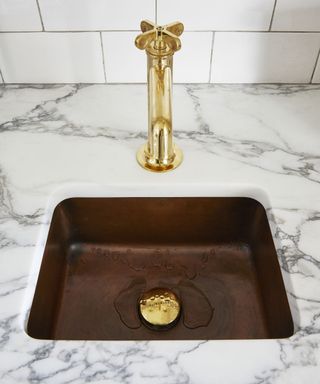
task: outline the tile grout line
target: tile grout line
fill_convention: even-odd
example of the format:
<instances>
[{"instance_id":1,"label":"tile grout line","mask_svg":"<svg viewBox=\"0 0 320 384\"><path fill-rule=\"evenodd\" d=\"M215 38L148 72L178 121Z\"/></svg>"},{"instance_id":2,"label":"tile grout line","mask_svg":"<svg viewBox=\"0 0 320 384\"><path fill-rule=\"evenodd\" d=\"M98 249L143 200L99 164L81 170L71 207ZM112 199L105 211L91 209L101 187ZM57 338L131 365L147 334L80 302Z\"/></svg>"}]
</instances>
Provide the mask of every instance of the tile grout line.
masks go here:
<instances>
[{"instance_id":1,"label":"tile grout line","mask_svg":"<svg viewBox=\"0 0 320 384\"><path fill-rule=\"evenodd\" d=\"M2 80L4 86L5 82L4 77L3 76L1 68L0 71L0 76Z\"/></svg>"},{"instance_id":2,"label":"tile grout line","mask_svg":"<svg viewBox=\"0 0 320 384\"><path fill-rule=\"evenodd\" d=\"M39 0L36 0L36 2L38 10L41 23L42 27L42 31L45 31L43 20L41 11L39 3Z\"/></svg>"},{"instance_id":3,"label":"tile grout line","mask_svg":"<svg viewBox=\"0 0 320 384\"><path fill-rule=\"evenodd\" d=\"M215 33L213 31L212 33L211 45L210 54L210 59L209 74L209 78L208 83L211 83L212 70L213 56L213 50L215 37Z\"/></svg>"},{"instance_id":4,"label":"tile grout line","mask_svg":"<svg viewBox=\"0 0 320 384\"><path fill-rule=\"evenodd\" d=\"M1 31L0 30L0 34L22 34L27 33L25 34L32 33L46 34L53 33L90 33L111 32L117 32L121 33L126 32L141 32L141 30L139 29L129 29L125 30L121 29L116 29L112 30L112 29L107 30L101 29L97 30L91 29L93 30L86 29L88 30L50 30L47 29L42 31L38 30L28 30L24 31L16 30L9 31L11 30Z\"/></svg>"},{"instance_id":5,"label":"tile grout line","mask_svg":"<svg viewBox=\"0 0 320 384\"><path fill-rule=\"evenodd\" d=\"M50 33L95 33L106 32L104 33L113 32L117 32L121 33L126 32L142 32L138 29L126 29L128 30L120 29L108 29L110 30L105 29L95 30L94 29L90 30L49 30L47 29L42 31L37 30L31 31L32 30L22 31L9 31L11 30L4 31L0 31L0 34L20 34L37 33L41 33L45 34ZM320 34L320 30L311 31L293 31L285 30L281 31L255 30L213 30L208 29L204 30L185 30L184 33L205 33L203 32L210 33L214 32L225 33L251 33L272 34Z\"/></svg>"},{"instance_id":6,"label":"tile grout line","mask_svg":"<svg viewBox=\"0 0 320 384\"><path fill-rule=\"evenodd\" d=\"M155 24L157 24L158 20L158 0L155 0Z\"/></svg>"},{"instance_id":7,"label":"tile grout line","mask_svg":"<svg viewBox=\"0 0 320 384\"><path fill-rule=\"evenodd\" d=\"M107 83L106 70L105 61L104 48L102 36L102 32L100 32L100 42L101 46L102 60L104 73L104 77L105 83Z\"/></svg>"},{"instance_id":8,"label":"tile grout line","mask_svg":"<svg viewBox=\"0 0 320 384\"><path fill-rule=\"evenodd\" d=\"M277 0L275 0L274 3L274 5L272 13L270 22L269 29L268 31L271 32L271 30L273 23L275 12L277 4Z\"/></svg>"},{"instance_id":9,"label":"tile grout line","mask_svg":"<svg viewBox=\"0 0 320 384\"><path fill-rule=\"evenodd\" d=\"M315 63L311 76L310 81L309 83L312 84L316 69L319 62L320 52L320 47L319 49Z\"/></svg>"}]
</instances>

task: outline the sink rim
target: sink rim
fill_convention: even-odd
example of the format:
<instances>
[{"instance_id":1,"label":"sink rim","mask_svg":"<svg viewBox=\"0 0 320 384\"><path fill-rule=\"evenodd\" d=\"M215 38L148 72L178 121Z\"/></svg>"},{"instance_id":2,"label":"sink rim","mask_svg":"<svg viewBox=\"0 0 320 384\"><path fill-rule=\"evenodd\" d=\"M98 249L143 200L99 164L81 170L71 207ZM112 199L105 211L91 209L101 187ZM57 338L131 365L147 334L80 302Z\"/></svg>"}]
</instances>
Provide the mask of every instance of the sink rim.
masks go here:
<instances>
[{"instance_id":1,"label":"sink rim","mask_svg":"<svg viewBox=\"0 0 320 384\"><path fill-rule=\"evenodd\" d=\"M176 184L176 185L167 184L142 185L144 184L114 185L111 186L77 183L70 185L61 187L54 192L48 200L45 215L45 224L42 225L32 265L32 271L26 291L26 297L24 305L23 331L28 338L32 338L26 331L30 311L35 291L45 247L54 209L60 203L71 198L81 197L86 198L103 198L150 197L242 197L252 199L263 206L266 211L272 236L276 250L279 249L280 240L274 236L275 230L274 222L270 220L270 211L272 217L272 208L267 193L259 187L249 184L218 184L212 183L191 185L187 183ZM291 285L290 275L285 275L277 256L291 312L294 327L294 331L293 335L286 339L293 337L297 330L296 321L293 315L297 313L292 310L292 298L288 295ZM275 339L257 339L251 340L244 339L238 340L232 339L229 341L252 341L261 340L266 341ZM223 340L208 340L214 342L228 341L228 338ZM152 340L158 342L165 342L169 340ZM129 340L121 340L121 342L132 342Z\"/></svg>"}]
</instances>

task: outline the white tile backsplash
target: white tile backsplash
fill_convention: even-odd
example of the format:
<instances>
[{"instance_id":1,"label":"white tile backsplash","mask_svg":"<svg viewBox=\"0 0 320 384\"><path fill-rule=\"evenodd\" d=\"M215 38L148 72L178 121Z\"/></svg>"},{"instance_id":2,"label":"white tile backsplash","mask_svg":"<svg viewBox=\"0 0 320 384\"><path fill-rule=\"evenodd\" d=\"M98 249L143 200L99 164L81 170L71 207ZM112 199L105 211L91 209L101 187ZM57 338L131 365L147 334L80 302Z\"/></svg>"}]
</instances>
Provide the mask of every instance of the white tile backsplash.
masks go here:
<instances>
[{"instance_id":1,"label":"white tile backsplash","mask_svg":"<svg viewBox=\"0 0 320 384\"><path fill-rule=\"evenodd\" d=\"M104 51L104 57L107 82L114 83L122 82L137 83L146 82L147 78L147 59L145 51L142 51L135 47L134 41L138 33L136 32L102 32ZM179 83L190 82L188 83L208 82L210 69L210 57L212 38L212 32L185 32L181 37L182 45L182 49L174 54L174 69L173 78L174 82Z\"/></svg>"},{"instance_id":2,"label":"white tile backsplash","mask_svg":"<svg viewBox=\"0 0 320 384\"><path fill-rule=\"evenodd\" d=\"M199 83L208 82L209 79L212 39L213 32L185 32L181 37L182 47L180 51L176 52L174 56L173 73L173 80L177 83Z\"/></svg>"},{"instance_id":3,"label":"white tile backsplash","mask_svg":"<svg viewBox=\"0 0 320 384\"><path fill-rule=\"evenodd\" d=\"M142 18L148 18L153 20L155 16L155 4L154 0L39 0L40 7L45 29L50 31L59 30L67 31L72 30L138 30Z\"/></svg>"},{"instance_id":4,"label":"white tile backsplash","mask_svg":"<svg viewBox=\"0 0 320 384\"><path fill-rule=\"evenodd\" d=\"M215 38L213 51L212 72L212 82L221 83L267 83L271 82L278 83L303 83L310 82L311 77L320 45L320 34L290 33L255 33L217 32Z\"/></svg>"},{"instance_id":5,"label":"white tile backsplash","mask_svg":"<svg viewBox=\"0 0 320 384\"><path fill-rule=\"evenodd\" d=\"M36 0L0 0L0 31L41 31L42 29L41 21L37 5Z\"/></svg>"},{"instance_id":6,"label":"white tile backsplash","mask_svg":"<svg viewBox=\"0 0 320 384\"><path fill-rule=\"evenodd\" d=\"M88 33L84 32L76 33L35 33L31 32L26 34L22 33L4 33L0 34L0 66L5 82L12 83L54 83L59 82L63 83L76 82L104 82L104 75L102 58L100 37L99 33Z\"/></svg>"},{"instance_id":7,"label":"white tile backsplash","mask_svg":"<svg viewBox=\"0 0 320 384\"><path fill-rule=\"evenodd\" d=\"M114 83L122 82L127 83L127 82L138 83L146 82L147 75L146 68L146 53L136 48L134 42L135 38L138 34L138 32L103 32L102 36L104 51L104 57L107 82Z\"/></svg>"},{"instance_id":8,"label":"white tile backsplash","mask_svg":"<svg viewBox=\"0 0 320 384\"><path fill-rule=\"evenodd\" d=\"M278 0L276 5L272 27L272 30L279 31L320 31L320 0Z\"/></svg>"},{"instance_id":9,"label":"white tile backsplash","mask_svg":"<svg viewBox=\"0 0 320 384\"><path fill-rule=\"evenodd\" d=\"M274 0L194 0L190 1L182 0L158 0L158 23L165 24L174 20L180 20L184 23L187 30L268 30L270 25L271 17L274 5Z\"/></svg>"},{"instance_id":10,"label":"white tile backsplash","mask_svg":"<svg viewBox=\"0 0 320 384\"><path fill-rule=\"evenodd\" d=\"M0 67L5 83L102 82L145 82L147 77L146 53L135 48L134 40L139 32L141 19L154 20L157 13L159 25L179 20L185 24L185 31L181 37L182 49L174 55L173 82L205 83L210 82L266 82L270 83L281 82L309 83L314 72L313 82L320 82L320 63L315 69L320 42L320 0L133 0L0 0ZM213 55L211 55L214 35Z\"/></svg>"}]
</instances>

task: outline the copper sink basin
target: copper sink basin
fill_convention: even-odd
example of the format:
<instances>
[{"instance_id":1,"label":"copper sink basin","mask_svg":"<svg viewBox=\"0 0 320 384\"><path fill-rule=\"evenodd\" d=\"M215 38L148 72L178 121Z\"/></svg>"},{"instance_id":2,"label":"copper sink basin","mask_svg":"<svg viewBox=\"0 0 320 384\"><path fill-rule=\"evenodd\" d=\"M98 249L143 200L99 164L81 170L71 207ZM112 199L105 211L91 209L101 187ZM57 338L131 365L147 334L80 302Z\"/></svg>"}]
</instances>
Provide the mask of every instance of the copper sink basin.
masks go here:
<instances>
[{"instance_id":1,"label":"copper sink basin","mask_svg":"<svg viewBox=\"0 0 320 384\"><path fill-rule=\"evenodd\" d=\"M259 202L250 198L211 197L165 198L72 198L62 201L54 211L27 328L29 336L41 339L87 340L226 339L262 339L290 337L293 333L293 324L279 265L265 210ZM143 324L138 312L138 300L145 291L158 287L168 288L180 298L183 312L174 327L162 331L150 329Z\"/></svg>"}]
</instances>

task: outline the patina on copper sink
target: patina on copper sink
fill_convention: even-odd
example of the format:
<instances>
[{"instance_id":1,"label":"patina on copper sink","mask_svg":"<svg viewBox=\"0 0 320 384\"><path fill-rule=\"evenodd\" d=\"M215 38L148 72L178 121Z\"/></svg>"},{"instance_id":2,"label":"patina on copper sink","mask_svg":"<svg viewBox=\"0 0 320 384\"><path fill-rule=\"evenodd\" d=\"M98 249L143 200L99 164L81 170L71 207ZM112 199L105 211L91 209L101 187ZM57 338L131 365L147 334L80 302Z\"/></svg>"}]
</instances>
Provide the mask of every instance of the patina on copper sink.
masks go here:
<instances>
[{"instance_id":1,"label":"patina on copper sink","mask_svg":"<svg viewBox=\"0 0 320 384\"><path fill-rule=\"evenodd\" d=\"M261 204L254 199L241 197L147 197L132 198L72 198L62 201L54 211L28 323L27 331L30 336L41 339L110 340L201 339L255 339L284 338L293 335L293 323L272 237L265 210ZM173 328L162 331L152 330L143 324L139 316L137 303L143 292L156 287L168 288L179 296L182 306L181 316Z\"/></svg>"}]
</instances>

